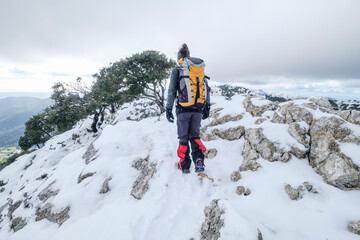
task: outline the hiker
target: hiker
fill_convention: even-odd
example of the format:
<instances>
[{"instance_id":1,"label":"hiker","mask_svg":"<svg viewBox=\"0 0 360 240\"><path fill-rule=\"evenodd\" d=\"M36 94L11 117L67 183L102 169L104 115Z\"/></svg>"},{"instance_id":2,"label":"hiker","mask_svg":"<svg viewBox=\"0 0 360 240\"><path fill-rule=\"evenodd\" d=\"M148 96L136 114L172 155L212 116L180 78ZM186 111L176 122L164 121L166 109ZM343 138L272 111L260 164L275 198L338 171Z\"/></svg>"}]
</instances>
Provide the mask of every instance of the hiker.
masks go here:
<instances>
[{"instance_id":1,"label":"hiker","mask_svg":"<svg viewBox=\"0 0 360 240\"><path fill-rule=\"evenodd\" d=\"M180 159L176 166L184 173L189 173L191 164L189 142L191 147L192 153L191 153L195 166L195 172L202 172L205 170L204 159L204 154L206 149L200 139L200 132L201 120L208 118L210 109L210 89L208 86L207 81L210 77L205 76L204 69L205 66L204 61L198 58L190 57L190 52L186 44L184 43L179 50L177 59L178 61L177 65L172 71L170 79L166 109L166 116L168 121L172 123L174 122L174 117L172 113L172 109L174 104L174 100L176 99L177 128L179 143L177 154Z\"/></svg>"}]
</instances>

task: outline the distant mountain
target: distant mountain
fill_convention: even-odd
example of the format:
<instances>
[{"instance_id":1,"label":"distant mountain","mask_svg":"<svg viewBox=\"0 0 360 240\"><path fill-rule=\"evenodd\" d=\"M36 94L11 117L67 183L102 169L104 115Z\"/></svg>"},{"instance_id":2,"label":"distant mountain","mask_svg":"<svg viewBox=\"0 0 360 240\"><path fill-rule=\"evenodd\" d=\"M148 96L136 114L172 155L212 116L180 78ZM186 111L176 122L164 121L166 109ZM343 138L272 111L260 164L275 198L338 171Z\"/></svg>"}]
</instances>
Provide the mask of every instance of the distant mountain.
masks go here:
<instances>
[{"instance_id":1,"label":"distant mountain","mask_svg":"<svg viewBox=\"0 0 360 240\"><path fill-rule=\"evenodd\" d=\"M8 97L0 99L0 147L16 146L18 142L19 137L24 134L25 127L25 123L29 118L38 113L39 113L52 103L51 99L41 99L33 97Z\"/></svg>"}]
</instances>

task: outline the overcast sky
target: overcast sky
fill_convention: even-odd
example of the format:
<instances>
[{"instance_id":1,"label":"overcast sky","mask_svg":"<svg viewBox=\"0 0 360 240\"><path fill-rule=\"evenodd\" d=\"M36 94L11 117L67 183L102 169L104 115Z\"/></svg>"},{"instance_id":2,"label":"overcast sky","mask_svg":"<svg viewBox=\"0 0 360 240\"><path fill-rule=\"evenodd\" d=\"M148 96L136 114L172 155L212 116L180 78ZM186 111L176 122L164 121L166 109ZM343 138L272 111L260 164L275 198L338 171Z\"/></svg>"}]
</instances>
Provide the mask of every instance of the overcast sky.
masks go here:
<instances>
[{"instance_id":1,"label":"overcast sky","mask_svg":"<svg viewBox=\"0 0 360 240\"><path fill-rule=\"evenodd\" d=\"M326 96L343 96L360 99L360 0L354 0L227 0L184 0L180 1L158 0L146 1L134 0L130 1L114 0L0 0L0 91L50 91L53 82L74 80L78 76L90 79L89 76L110 63L148 49L157 50L174 59L181 43L187 42L192 55L203 58L207 64L206 72L214 81L227 82L240 82L249 87L277 91L304 93L311 92Z\"/></svg>"}]
</instances>

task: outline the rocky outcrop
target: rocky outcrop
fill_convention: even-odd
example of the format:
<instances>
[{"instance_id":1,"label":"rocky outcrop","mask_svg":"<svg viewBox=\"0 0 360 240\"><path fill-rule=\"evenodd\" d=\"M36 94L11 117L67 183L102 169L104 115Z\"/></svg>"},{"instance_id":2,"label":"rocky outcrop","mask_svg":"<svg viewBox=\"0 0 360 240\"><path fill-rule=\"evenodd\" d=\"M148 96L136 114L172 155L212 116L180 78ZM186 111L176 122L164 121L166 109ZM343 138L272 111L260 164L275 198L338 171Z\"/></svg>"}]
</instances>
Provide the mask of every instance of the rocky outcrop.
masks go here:
<instances>
[{"instance_id":1,"label":"rocky outcrop","mask_svg":"<svg viewBox=\"0 0 360 240\"><path fill-rule=\"evenodd\" d=\"M54 190L50 187L52 187L52 185L56 182L54 181L51 183L44 189L38 194L38 198L42 201L44 202L48 200L50 197L55 196L59 193L60 189Z\"/></svg>"},{"instance_id":2,"label":"rocky outcrop","mask_svg":"<svg viewBox=\"0 0 360 240\"><path fill-rule=\"evenodd\" d=\"M285 190L286 192L289 196L291 200L297 200L302 198L303 196L304 189L303 188L301 185L296 189L292 188L291 185L288 184L285 186Z\"/></svg>"},{"instance_id":3,"label":"rocky outcrop","mask_svg":"<svg viewBox=\"0 0 360 240\"><path fill-rule=\"evenodd\" d=\"M297 105L296 106L293 102L281 106L279 110L282 116L281 117L278 113L274 114L272 122L277 123L285 123L289 124L295 122L299 122L303 121L307 123L310 126L313 120L313 115L307 110Z\"/></svg>"},{"instance_id":4,"label":"rocky outcrop","mask_svg":"<svg viewBox=\"0 0 360 240\"><path fill-rule=\"evenodd\" d=\"M236 188L236 192L238 195L242 195L245 191L245 187L243 186L237 186Z\"/></svg>"},{"instance_id":5,"label":"rocky outcrop","mask_svg":"<svg viewBox=\"0 0 360 240\"><path fill-rule=\"evenodd\" d=\"M88 164L92 161L93 161L97 158L96 153L97 155L98 150L96 150L93 144L94 143L91 143L84 154L83 154L82 158L85 159L85 163Z\"/></svg>"},{"instance_id":6,"label":"rocky outcrop","mask_svg":"<svg viewBox=\"0 0 360 240\"><path fill-rule=\"evenodd\" d=\"M45 219L49 220L51 222L56 223L60 226L61 225L70 217L69 213L70 211L70 207L68 206L64 208L60 209L55 208L54 205L50 204L51 203L47 203L42 207L37 209L36 213L36 217L35 221L39 221Z\"/></svg>"},{"instance_id":7,"label":"rocky outcrop","mask_svg":"<svg viewBox=\"0 0 360 240\"><path fill-rule=\"evenodd\" d=\"M350 129L341 127L344 121L336 117L322 117L314 123L310 131L311 139L311 149L309 159L311 165L317 173L321 175L326 182L343 190L360 189L360 170L358 166L353 163L351 159L342 153L337 142L356 142L357 140L352 136Z\"/></svg>"},{"instance_id":8,"label":"rocky outcrop","mask_svg":"<svg viewBox=\"0 0 360 240\"><path fill-rule=\"evenodd\" d=\"M224 214L224 210L220 209L221 208L217 205L219 200L214 200L208 205L210 206L205 207L204 212L205 216L205 220L202 225L201 230L201 240L216 240L220 238L220 230L223 226L224 225L224 221L225 220L221 219L221 215Z\"/></svg>"},{"instance_id":9,"label":"rocky outcrop","mask_svg":"<svg viewBox=\"0 0 360 240\"><path fill-rule=\"evenodd\" d=\"M351 111L347 119L347 121L349 121L351 123L355 124L360 125L360 111Z\"/></svg>"},{"instance_id":10,"label":"rocky outcrop","mask_svg":"<svg viewBox=\"0 0 360 240\"><path fill-rule=\"evenodd\" d=\"M219 116L218 112L215 116L214 120L207 126L215 126L219 125L232 121L238 121L242 119L243 117L243 115L242 114L234 116L229 115L229 114L222 117L217 117Z\"/></svg>"},{"instance_id":11,"label":"rocky outcrop","mask_svg":"<svg viewBox=\"0 0 360 240\"><path fill-rule=\"evenodd\" d=\"M208 148L204 154L205 156L205 159L213 159L217 154L217 149L213 148L209 149Z\"/></svg>"},{"instance_id":12,"label":"rocky outcrop","mask_svg":"<svg viewBox=\"0 0 360 240\"><path fill-rule=\"evenodd\" d=\"M132 167L133 167L140 171L140 174L137 179L134 183L132 188L131 195L135 198L141 200L147 191L148 191L149 187L149 181L152 177L156 171L156 164L154 163L149 164L149 156L145 157L147 158L139 158L134 161Z\"/></svg>"},{"instance_id":13,"label":"rocky outcrop","mask_svg":"<svg viewBox=\"0 0 360 240\"><path fill-rule=\"evenodd\" d=\"M278 160L284 152L280 150L277 149L274 144L263 135L263 129L261 128L250 128L245 131L245 139L248 143L243 146L254 150L259 154L265 159L272 162ZM250 152L252 153L245 153L245 155L247 155L251 154L252 157L255 157L254 151Z\"/></svg>"},{"instance_id":14,"label":"rocky outcrop","mask_svg":"<svg viewBox=\"0 0 360 240\"><path fill-rule=\"evenodd\" d=\"M94 175L96 172L91 172L84 174L80 173L80 175L78 177L78 184L82 182L83 180Z\"/></svg>"},{"instance_id":15,"label":"rocky outcrop","mask_svg":"<svg viewBox=\"0 0 360 240\"><path fill-rule=\"evenodd\" d=\"M303 184L298 186L296 189L291 187L292 186L288 184L285 186L285 190L286 192L289 196L291 200L296 200L300 199L304 196L305 190L306 189L309 193L312 193L317 194L318 192L314 186L310 183L308 182L304 182ZM304 188L305 186L305 189Z\"/></svg>"},{"instance_id":16,"label":"rocky outcrop","mask_svg":"<svg viewBox=\"0 0 360 240\"><path fill-rule=\"evenodd\" d=\"M354 222L350 222L347 227L349 231L355 234L356 234L360 235L360 221L352 221Z\"/></svg>"},{"instance_id":17,"label":"rocky outcrop","mask_svg":"<svg viewBox=\"0 0 360 240\"><path fill-rule=\"evenodd\" d=\"M230 178L232 182L237 182L240 178L241 180L241 175L239 171L234 171L234 173L233 171L230 177Z\"/></svg>"},{"instance_id":18,"label":"rocky outcrop","mask_svg":"<svg viewBox=\"0 0 360 240\"><path fill-rule=\"evenodd\" d=\"M10 227L14 232L16 232L26 226L27 222L25 221L27 220L20 217L18 217L14 218L11 222Z\"/></svg>"},{"instance_id":19,"label":"rocky outcrop","mask_svg":"<svg viewBox=\"0 0 360 240\"><path fill-rule=\"evenodd\" d=\"M131 103L133 108L131 109L134 109L130 111L127 117L127 120L135 121L139 121L146 118L158 116L161 112L159 108L154 101L147 101L139 100L132 103Z\"/></svg>"},{"instance_id":20,"label":"rocky outcrop","mask_svg":"<svg viewBox=\"0 0 360 240\"><path fill-rule=\"evenodd\" d=\"M224 130L220 130L216 128L211 130L211 133L203 132L201 132L201 139L205 141L210 141L219 138L231 141L234 140L240 139L240 137L244 134L245 130L243 126L239 126L237 127L231 128Z\"/></svg>"},{"instance_id":21,"label":"rocky outcrop","mask_svg":"<svg viewBox=\"0 0 360 240\"><path fill-rule=\"evenodd\" d=\"M110 191L111 190L109 186L109 181L113 179L110 177L105 180L99 193L102 194L104 194Z\"/></svg>"},{"instance_id":22,"label":"rocky outcrop","mask_svg":"<svg viewBox=\"0 0 360 240\"><path fill-rule=\"evenodd\" d=\"M309 146L307 139L306 140L307 133L306 129L302 127L300 127L300 124L296 123L290 123L289 126L288 131L291 136L306 148L310 147Z\"/></svg>"},{"instance_id":23,"label":"rocky outcrop","mask_svg":"<svg viewBox=\"0 0 360 240\"><path fill-rule=\"evenodd\" d=\"M19 200L14 203L13 202L12 198L11 200L10 198L9 205L7 216L8 216L10 220L13 219L13 215L12 215L17 208L21 205L22 201L23 200Z\"/></svg>"},{"instance_id":24,"label":"rocky outcrop","mask_svg":"<svg viewBox=\"0 0 360 240\"><path fill-rule=\"evenodd\" d=\"M251 100L252 97L248 95L244 100L243 103L246 110L248 112L254 117L261 117L264 112L269 110L272 111L276 109L277 108L277 104L273 103L267 104L269 105L258 106L254 105Z\"/></svg>"},{"instance_id":25,"label":"rocky outcrop","mask_svg":"<svg viewBox=\"0 0 360 240\"><path fill-rule=\"evenodd\" d=\"M239 171L249 171L247 170L256 171L260 166L260 164L255 161L259 158L259 154L258 154L255 149L251 148L249 141L247 141L244 143L244 147L242 152L243 158L242 164L241 165L239 169Z\"/></svg>"}]
</instances>

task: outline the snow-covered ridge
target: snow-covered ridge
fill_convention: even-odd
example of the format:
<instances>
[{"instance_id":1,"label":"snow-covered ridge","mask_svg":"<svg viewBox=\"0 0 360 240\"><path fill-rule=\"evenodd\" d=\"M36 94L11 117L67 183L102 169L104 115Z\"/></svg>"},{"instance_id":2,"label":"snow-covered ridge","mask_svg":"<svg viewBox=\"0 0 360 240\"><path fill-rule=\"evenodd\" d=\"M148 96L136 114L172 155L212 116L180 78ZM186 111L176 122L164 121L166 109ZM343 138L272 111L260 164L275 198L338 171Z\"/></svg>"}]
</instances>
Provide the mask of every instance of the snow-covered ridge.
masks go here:
<instances>
[{"instance_id":1,"label":"snow-covered ridge","mask_svg":"<svg viewBox=\"0 0 360 240\"><path fill-rule=\"evenodd\" d=\"M15 162L0 172L0 239L120 239L166 239L317 239L357 239L360 207L358 203L360 196L359 167L360 133L359 116L350 111L334 111L326 100L313 98L293 100L280 103L270 102L260 95L240 94L229 97L213 94L211 116L202 123L201 135L207 150L205 163L207 175L199 176L192 171L189 175L184 175L173 166L178 159L176 152L178 144L175 124L168 123L164 115L156 117L156 108L142 100L125 105L114 115L108 115L101 129L95 134L87 132L92 120L88 118L80 122L71 130L49 140L42 149L21 157Z\"/></svg>"}]
</instances>

